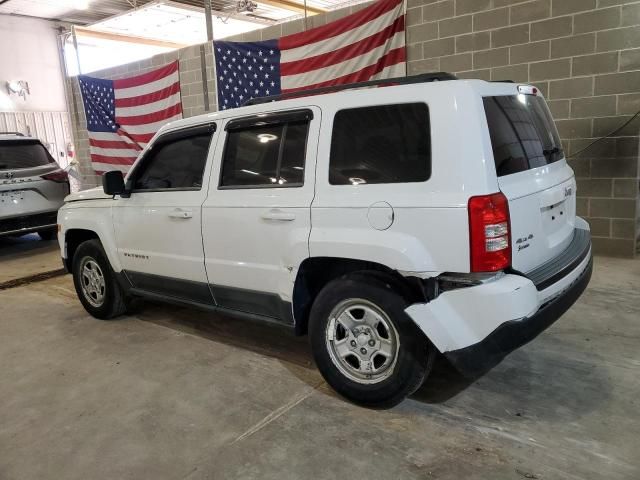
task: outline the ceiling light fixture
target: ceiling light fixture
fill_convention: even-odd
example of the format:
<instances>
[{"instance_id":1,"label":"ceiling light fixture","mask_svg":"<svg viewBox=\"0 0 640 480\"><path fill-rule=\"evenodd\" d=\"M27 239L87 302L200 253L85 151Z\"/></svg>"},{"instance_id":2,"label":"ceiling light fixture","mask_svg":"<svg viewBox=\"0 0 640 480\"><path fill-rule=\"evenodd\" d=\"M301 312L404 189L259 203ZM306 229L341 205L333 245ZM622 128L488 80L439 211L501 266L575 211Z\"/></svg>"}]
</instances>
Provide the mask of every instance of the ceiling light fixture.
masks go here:
<instances>
[{"instance_id":1,"label":"ceiling light fixture","mask_svg":"<svg viewBox=\"0 0 640 480\"><path fill-rule=\"evenodd\" d=\"M237 13L250 13L255 11L258 7L257 3L254 2L250 0L238 0L236 9Z\"/></svg>"},{"instance_id":2,"label":"ceiling light fixture","mask_svg":"<svg viewBox=\"0 0 640 480\"><path fill-rule=\"evenodd\" d=\"M276 135L270 134L260 134L256 136L258 138L260 143L267 143L274 140L277 140L278 137Z\"/></svg>"},{"instance_id":3,"label":"ceiling light fixture","mask_svg":"<svg viewBox=\"0 0 640 480\"><path fill-rule=\"evenodd\" d=\"M88 0L73 0L72 2L73 8L74 8L78 10L84 10L88 9L90 1Z\"/></svg>"}]
</instances>

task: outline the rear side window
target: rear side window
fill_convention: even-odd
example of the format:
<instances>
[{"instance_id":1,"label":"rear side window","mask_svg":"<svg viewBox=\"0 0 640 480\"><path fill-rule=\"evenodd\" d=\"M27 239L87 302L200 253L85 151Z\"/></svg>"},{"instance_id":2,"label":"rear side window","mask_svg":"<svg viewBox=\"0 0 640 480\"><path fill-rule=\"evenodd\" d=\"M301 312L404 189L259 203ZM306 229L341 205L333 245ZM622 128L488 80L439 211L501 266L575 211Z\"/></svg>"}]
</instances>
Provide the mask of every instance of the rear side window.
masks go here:
<instances>
[{"instance_id":1,"label":"rear side window","mask_svg":"<svg viewBox=\"0 0 640 480\"><path fill-rule=\"evenodd\" d=\"M429 110L425 103L414 103L368 107L342 110L335 115L331 147L329 181L332 185L347 185L422 182L429 179L431 171Z\"/></svg>"},{"instance_id":2,"label":"rear side window","mask_svg":"<svg viewBox=\"0 0 640 480\"><path fill-rule=\"evenodd\" d=\"M224 154L220 186L228 188L239 187L247 188L254 187L288 187L301 186L304 181L304 168L306 153L306 146L309 122L306 120L266 125L256 125L237 128L229 130Z\"/></svg>"},{"instance_id":3,"label":"rear side window","mask_svg":"<svg viewBox=\"0 0 640 480\"><path fill-rule=\"evenodd\" d=\"M492 145L497 176L503 176L550 164L563 158L564 154L558 133L548 108L542 97L520 94L511 96L504 96L484 97L483 99Z\"/></svg>"},{"instance_id":4,"label":"rear side window","mask_svg":"<svg viewBox=\"0 0 640 480\"><path fill-rule=\"evenodd\" d=\"M54 163L54 160L44 146L38 142L22 141L16 141L10 140L8 141L0 141L0 170L18 169L36 167Z\"/></svg>"},{"instance_id":5,"label":"rear side window","mask_svg":"<svg viewBox=\"0 0 640 480\"><path fill-rule=\"evenodd\" d=\"M142 161L140 172L136 172L134 187L135 191L179 189L198 190L202 187L203 177L211 136L211 132L184 137L171 141L162 142L162 137L158 141L157 145L152 148Z\"/></svg>"}]
</instances>

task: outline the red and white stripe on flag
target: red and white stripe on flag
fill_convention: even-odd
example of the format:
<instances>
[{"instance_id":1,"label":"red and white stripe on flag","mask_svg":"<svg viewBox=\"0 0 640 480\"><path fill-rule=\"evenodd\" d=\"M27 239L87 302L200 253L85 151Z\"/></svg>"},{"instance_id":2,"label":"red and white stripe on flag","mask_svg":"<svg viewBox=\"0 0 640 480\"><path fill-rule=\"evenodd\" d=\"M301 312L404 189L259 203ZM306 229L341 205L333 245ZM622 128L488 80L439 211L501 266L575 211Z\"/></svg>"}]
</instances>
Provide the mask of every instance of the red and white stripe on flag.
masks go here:
<instances>
[{"instance_id":1,"label":"red and white stripe on flag","mask_svg":"<svg viewBox=\"0 0 640 480\"><path fill-rule=\"evenodd\" d=\"M177 61L153 71L132 77L114 80L93 79L85 76L79 78L87 120L91 159L94 170L99 174L111 170L120 170L126 173L134 162L140 152L160 128L168 122L182 118L182 112L178 64Z\"/></svg>"},{"instance_id":2,"label":"red and white stripe on flag","mask_svg":"<svg viewBox=\"0 0 640 480\"><path fill-rule=\"evenodd\" d=\"M403 0L382 0L360 11L341 19L307 31L280 38L279 43L281 54L280 66L281 86L282 93L342 84L406 75L405 20Z\"/></svg>"}]
</instances>

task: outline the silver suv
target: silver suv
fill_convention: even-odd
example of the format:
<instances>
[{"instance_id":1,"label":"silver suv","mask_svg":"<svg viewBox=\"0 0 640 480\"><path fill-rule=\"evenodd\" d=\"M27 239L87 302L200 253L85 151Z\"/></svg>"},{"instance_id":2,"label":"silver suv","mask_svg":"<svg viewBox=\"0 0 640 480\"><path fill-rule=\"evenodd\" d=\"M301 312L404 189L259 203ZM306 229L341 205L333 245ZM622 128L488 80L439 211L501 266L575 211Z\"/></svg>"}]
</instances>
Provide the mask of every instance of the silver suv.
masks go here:
<instances>
[{"instance_id":1,"label":"silver suv","mask_svg":"<svg viewBox=\"0 0 640 480\"><path fill-rule=\"evenodd\" d=\"M44 241L53 239L56 234L57 209L63 204L65 196L69 194L69 186L68 175L55 161L41 142L37 138L26 137L19 133L0 133L0 236L16 235L17 236L36 231Z\"/></svg>"}]
</instances>

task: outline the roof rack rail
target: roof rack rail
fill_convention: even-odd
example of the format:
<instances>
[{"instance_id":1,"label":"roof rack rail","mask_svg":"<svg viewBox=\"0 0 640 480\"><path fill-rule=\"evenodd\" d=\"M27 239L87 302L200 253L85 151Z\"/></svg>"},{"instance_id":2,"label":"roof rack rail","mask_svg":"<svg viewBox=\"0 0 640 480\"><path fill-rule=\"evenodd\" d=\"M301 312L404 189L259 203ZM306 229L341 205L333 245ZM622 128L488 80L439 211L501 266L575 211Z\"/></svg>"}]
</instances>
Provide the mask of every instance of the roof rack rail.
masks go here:
<instances>
[{"instance_id":1,"label":"roof rack rail","mask_svg":"<svg viewBox=\"0 0 640 480\"><path fill-rule=\"evenodd\" d=\"M0 130L0 135L12 135L24 137L24 134L20 132L1 132Z\"/></svg>"},{"instance_id":2,"label":"roof rack rail","mask_svg":"<svg viewBox=\"0 0 640 480\"><path fill-rule=\"evenodd\" d=\"M250 99L243 103L242 106L256 105L275 101L321 94L334 93L339 91L359 88L390 85L400 85L442 81L455 80L459 79L455 75L445 72L438 72L436 73L429 73L403 77L399 77L346 84L330 86L281 94Z\"/></svg>"}]
</instances>

